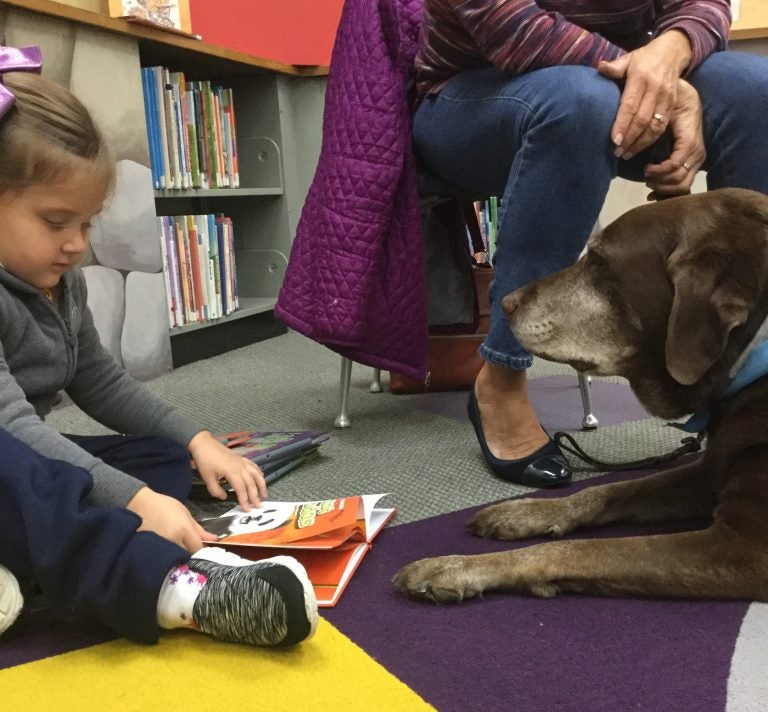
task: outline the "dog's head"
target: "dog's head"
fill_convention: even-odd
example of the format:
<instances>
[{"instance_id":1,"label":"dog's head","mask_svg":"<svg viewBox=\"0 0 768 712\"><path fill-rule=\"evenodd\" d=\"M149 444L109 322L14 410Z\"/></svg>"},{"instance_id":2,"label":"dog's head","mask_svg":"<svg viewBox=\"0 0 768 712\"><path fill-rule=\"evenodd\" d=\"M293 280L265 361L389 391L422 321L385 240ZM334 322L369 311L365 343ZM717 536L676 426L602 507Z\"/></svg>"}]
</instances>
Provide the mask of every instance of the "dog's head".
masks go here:
<instances>
[{"instance_id":1,"label":"dog's head","mask_svg":"<svg viewBox=\"0 0 768 712\"><path fill-rule=\"evenodd\" d=\"M585 255L574 265L516 291L504 298L503 305L513 332L527 351L544 358L565 363L596 375L624 375L647 410L660 417L674 418L699 409L724 387L731 367L768 313L768 195L737 189L724 189L650 204L630 211L590 239Z\"/></svg>"}]
</instances>

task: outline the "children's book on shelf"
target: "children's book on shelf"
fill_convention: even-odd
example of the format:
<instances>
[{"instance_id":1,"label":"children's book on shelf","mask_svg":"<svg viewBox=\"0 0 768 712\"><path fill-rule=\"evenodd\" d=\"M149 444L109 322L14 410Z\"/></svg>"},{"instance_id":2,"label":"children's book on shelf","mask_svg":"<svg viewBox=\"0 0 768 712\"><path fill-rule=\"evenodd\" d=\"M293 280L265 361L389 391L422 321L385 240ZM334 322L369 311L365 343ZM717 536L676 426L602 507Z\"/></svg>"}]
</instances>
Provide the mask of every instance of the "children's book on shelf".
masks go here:
<instances>
[{"instance_id":1,"label":"children's book on shelf","mask_svg":"<svg viewBox=\"0 0 768 712\"><path fill-rule=\"evenodd\" d=\"M317 457L320 445L329 438L328 432L318 430L304 430L302 431L241 431L218 436L219 440L236 453L251 460L261 468L267 484L275 481L305 462ZM193 499L206 499L210 497L204 482L198 475L194 475L190 495ZM221 482L230 499L236 499L228 483Z\"/></svg>"},{"instance_id":2,"label":"children's book on shelf","mask_svg":"<svg viewBox=\"0 0 768 712\"><path fill-rule=\"evenodd\" d=\"M167 291L169 325L174 328L190 323L211 321L230 314L239 307L234 249L234 236L231 219L223 215L205 214L192 215L158 216L157 222L163 260L164 279Z\"/></svg>"},{"instance_id":3,"label":"children's book on shelf","mask_svg":"<svg viewBox=\"0 0 768 712\"><path fill-rule=\"evenodd\" d=\"M145 114L154 189L165 191L220 188L238 188L240 184L236 142L237 138L233 90L213 83L209 80L187 80L184 73L161 66L152 66L141 69Z\"/></svg>"},{"instance_id":4,"label":"children's book on shelf","mask_svg":"<svg viewBox=\"0 0 768 712\"><path fill-rule=\"evenodd\" d=\"M198 520L207 531L218 535L217 545L233 551L242 557L255 561L282 554L293 556L305 566L320 607L335 606L352 576L371 547L374 539L395 514L395 508L379 506L384 494L350 496L320 501L291 502L265 501L260 508L253 508L248 512L236 507L217 517Z\"/></svg>"}]
</instances>

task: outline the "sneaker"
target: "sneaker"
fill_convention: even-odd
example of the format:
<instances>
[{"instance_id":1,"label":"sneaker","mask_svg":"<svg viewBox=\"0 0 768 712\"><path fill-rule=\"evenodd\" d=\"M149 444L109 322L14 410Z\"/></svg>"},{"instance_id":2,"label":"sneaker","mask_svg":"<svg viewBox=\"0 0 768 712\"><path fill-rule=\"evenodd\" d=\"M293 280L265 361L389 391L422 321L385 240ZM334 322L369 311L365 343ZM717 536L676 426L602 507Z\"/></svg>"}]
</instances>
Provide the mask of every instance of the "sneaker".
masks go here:
<instances>
[{"instance_id":1,"label":"sneaker","mask_svg":"<svg viewBox=\"0 0 768 712\"><path fill-rule=\"evenodd\" d=\"M189 569L205 576L207 580L194 602L193 616L196 629L223 641L264 646L293 645L311 637L316 630L318 617L314 590L302 565L294 557L280 556L253 562L218 547L207 547L195 553L187 563Z\"/></svg>"},{"instance_id":2,"label":"sneaker","mask_svg":"<svg viewBox=\"0 0 768 712\"><path fill-rule=\"evenodd\" d=\"M0 637L14 624L23 608L24 600L16 577L4 566L0 565Z\"/></svg>"}]
</instances>

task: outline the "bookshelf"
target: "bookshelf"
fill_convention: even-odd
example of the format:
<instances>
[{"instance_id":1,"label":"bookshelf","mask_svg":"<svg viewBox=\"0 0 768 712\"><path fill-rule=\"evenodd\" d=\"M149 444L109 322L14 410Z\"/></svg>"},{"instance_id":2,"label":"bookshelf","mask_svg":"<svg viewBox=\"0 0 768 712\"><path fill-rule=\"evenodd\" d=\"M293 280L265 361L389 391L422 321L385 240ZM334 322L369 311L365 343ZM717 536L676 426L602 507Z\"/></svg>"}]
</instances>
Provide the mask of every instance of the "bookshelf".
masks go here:
<instances>
[{"instance_id":1,"label":"bookshelf","mask_svg":"<svg viewBox=\"0 0 768 712\"><path fill-rule=\"evenodd\" d=\"M262 322L271 322L271 315L287 264L291 241L303 200L311 180L319 151L326 67L309 68L264 61L257 58L198 42L189 48L188 41L161 42L143 37L138 45L141 66L158 65L184 71L188 80L207 79L234 89L241 188L173 190L154 191L157 215L197 213L223 213L232 218L234 226L240 306L234 313L210 322L186 324L171 331L174 366L211 355L210 337L219 338L225 349L229 339L221 333L228 323L262 315ZM256 319L253 324L253 337L273 335L275 324L262 324ZM207 343L196 344L194 337L176 338L194 331Z\"/></svg>"},{"instance_id":2,"label":"bookshelf","mask_svg":"<svg viewBox=\"0 0 768 712\"><path fill-rule=\"evenodd\" d=\"M272 315L306 192L313 176L320 148L326 67L296 66L268 60L50 0L15 0L0 3L0 23L8 45L40 44L43 50L45 73L70 86L103 126L118 157L149 168L149 150L143 116L141 67L158 65L183 72L188 80L207 80L234 89L241 187L203 190L151 190L156 216L222 212L233 219L240 308L234 313L209 322L194 323L161 331L147 315L150 310L158 322L163 293L157 290L159 269L139 266L144 285L151 276L155 292L150 303L147 288L132 306L129 281L136 265L120 263L120 256L131 247L94 246L96 264L119 273L126 284L124 303L110 310L125 323L107 326L113 336L102 339L111 351L122 349L124 365L141 377L150 377L176 366L282 333L285 329ZM159 359L160 363L134 365L138 358ZM101 295L95 294L93 308L98 307Z\"/></svg>"}]
</instances>

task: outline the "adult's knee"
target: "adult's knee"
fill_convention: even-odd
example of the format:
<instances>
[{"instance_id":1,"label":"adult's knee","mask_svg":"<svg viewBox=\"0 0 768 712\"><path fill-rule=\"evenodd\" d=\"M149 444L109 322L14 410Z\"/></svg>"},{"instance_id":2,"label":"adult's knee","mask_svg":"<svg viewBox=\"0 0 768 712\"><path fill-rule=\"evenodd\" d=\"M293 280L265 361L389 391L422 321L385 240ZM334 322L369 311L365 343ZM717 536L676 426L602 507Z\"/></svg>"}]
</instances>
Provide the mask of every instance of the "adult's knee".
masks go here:
<instances>
[{"instance_id":1,"label":"adult's knee","mask_svg":"<svg viewBox=\"0 0 768 712\"><path fill-rule=\"evenodd\" d=\"M538 112L542 120L541 125L577 140L587 142L594 140L602 142L607 140L618 110L621 93L616 83L600 75L593 68L578 66L564 66L545 69L539 71L548 74L552 84L551 90Z\"/></svg>"}]
</instances>

